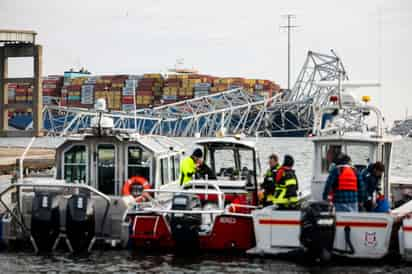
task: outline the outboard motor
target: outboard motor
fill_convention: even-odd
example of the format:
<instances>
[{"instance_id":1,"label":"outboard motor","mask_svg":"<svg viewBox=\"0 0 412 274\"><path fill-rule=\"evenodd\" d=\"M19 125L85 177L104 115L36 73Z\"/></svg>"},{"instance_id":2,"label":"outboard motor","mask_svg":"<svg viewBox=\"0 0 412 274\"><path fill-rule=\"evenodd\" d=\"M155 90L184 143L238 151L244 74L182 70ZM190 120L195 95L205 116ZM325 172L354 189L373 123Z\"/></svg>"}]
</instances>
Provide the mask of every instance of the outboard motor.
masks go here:
<instances>
[{"instance_id":1,"label":"outboard motor","mask_svg":"<svg viewBox=\"0 0 412 274\"><path fill-rule=\"evenodd\" d=\"M59 234L60 230L60 221L59 200L59 196L56 195L56 193L46 192L35 192L32 205L31 228L31 233L35 241L39 251L51 251L52 248Z\"/></svg>"},{"instance_id":2,"label":"outboard motor","mask_svg":"<svg viewBox=\"0 0 412 274\"><path fill-rule=\"evenodd\" d=\"M336 229L336 218L334 206L325 201L317 201L315 202L309 202L302 207L301 222L301 227L300 242L315 259L319 259L323 261L328 261L331 256L331 252L333 248Z\"/></svg>"},{"instance_id":3,"label":"outboard motor","mask_svg":"<svg viewBox=\"0 0 412 274\"><path fill-rule=\"evenodd\" d=\"M196 208L200 210L201 206L200 199L196 195L186 194L178 194L174 196L172 202L172 210L181 210L188 211L188 214L178 213L173 213L171 216L171 222L170 220L172 235L176 243L176 250L183 252L192 252L199 248L199 232L202 219L201 214L191 214L190 211Z\"/></svg>"},{"instance_id":4,"label":"outboard motor","mask_svg":"<svg viewBox=\"0 0 412 274\"><path fill-rule=\"evenodd\" d=\"M83 251L88 248L89 245L95 235L95 217L94 206L89 194L75 194L70 197L67 203L66 216L66 233L74 252L78 252Z\"/></svg>"}]
</instances>

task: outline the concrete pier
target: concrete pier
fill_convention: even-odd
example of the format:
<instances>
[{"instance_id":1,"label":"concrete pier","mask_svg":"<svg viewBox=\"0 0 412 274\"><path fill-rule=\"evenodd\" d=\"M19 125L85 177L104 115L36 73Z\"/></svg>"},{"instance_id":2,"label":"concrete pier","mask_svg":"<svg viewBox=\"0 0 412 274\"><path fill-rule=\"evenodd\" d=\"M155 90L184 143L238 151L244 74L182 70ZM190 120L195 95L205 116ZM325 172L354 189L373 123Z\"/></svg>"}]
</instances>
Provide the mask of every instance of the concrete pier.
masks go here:
<instances>
[{"instance_id":1,"label":"concrete pier","mask_svg":"<svg viewBox=\"0 0 412 274\"><path fill-rule=\"evenodd\" d=\"M42 101L42 46L35 43L36 32L32 31L8 30L0 30L0 136L43 136L42 125L42 110L43 106ZM10 109L17 109L25 110L32 109L33 121L33 130L29 131L11 131L8 127L8 113ZM15 57L33 58L33 78L8 78L8 58L17 58ZM8 83L31 83L33 87L32 103L9 103L8 96Z\"/></svg>"}]
</instances>

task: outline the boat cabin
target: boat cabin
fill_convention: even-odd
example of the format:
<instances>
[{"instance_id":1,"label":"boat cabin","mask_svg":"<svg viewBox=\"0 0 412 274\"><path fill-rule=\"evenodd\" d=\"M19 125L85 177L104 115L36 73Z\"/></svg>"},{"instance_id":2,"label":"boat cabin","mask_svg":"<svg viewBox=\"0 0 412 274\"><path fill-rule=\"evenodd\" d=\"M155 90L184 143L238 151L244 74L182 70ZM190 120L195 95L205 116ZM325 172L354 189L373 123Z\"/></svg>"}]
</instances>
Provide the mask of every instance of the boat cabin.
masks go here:
<instances>
[{"instance_id":1,"label":"boat cabin","mask_svg":"<svg viewBox=\"0 0 412 274\"><path fill-rule=\"evenodd\" d=\"M363 103L359 102L340 105L336 102L329 105L319 110L315 118L315 135L312 139L314 146L313 174L311 188L312 198L315 200L322 200L322 195L325 183L331 167L334 163L340 153L344 153L350 156L353 166L360 172L370 164L379 161L385 165L385 169L383 177L381 181L381 188L384 195L390 199L390 190L389 173L391 161L392 139L388 137L384 136L383 125L384 119L380 110L375 107L368 105L369 97L364 97Z\"/></svg>"},{"instance_id":2,"label":"boat cabin","mask_svg":"<svg viewBox=\"0 0 412 274\"><path fill-rule=\"evenodd\" d=\"M167 137L150 135L146 136L141 136L135 133L115 131L113 130L102 135L91 133L84 133L77 136L73 136L69 138L56 149L56 157L57 179L62 179L69 183L83 183L93 187L105 194L110 195L121 195L121 191L125 181L133 176L143 176L152 186L152 188L158 188L163 185L178 181L179 177L179 164L183 150L183 146L179 143Z\"/></svg>"},{"instance_id":3,"label":"boat cabin","mask_svg":"<svg viewBox=\"0 0 412 274\"><path fill-rule=\"evenodd\" d=\"M392 141L389 139L369 137L362 138L348 135L349 136L334 136L316 137L312 138L314 145L314 151L313 174L311 188L312 198L315 200L322 200L322 194L329 171L339 153L344 153L350 156L352 160L352 165L360 172L368 166L368 165L377 161L381 161L385 166L385 171L381 183L381 187L386 197L389 197L389 173L391 158Z\"/></svg>"},{"instance_id":4,"label":"boat cabin","mask_svg":"<svg viewBox=\"0 0 412 274\"><path fill-rule=\"evenodd\" d=\"M203 149L203 158L204 162L210 169L209 175L193 180L193 182L198 183L207 180L216 184L224 193L231 194L246 194L257 193L258 182L260 182L262 174L260 161L256 145L253 141L245 140L233 137L224 137L220 138L210 138L199 140L195 144ZM230 202L232 195L226 195L227 202ZM250 199L257 199L254 194Z\"/></svg>"}]
</instances>

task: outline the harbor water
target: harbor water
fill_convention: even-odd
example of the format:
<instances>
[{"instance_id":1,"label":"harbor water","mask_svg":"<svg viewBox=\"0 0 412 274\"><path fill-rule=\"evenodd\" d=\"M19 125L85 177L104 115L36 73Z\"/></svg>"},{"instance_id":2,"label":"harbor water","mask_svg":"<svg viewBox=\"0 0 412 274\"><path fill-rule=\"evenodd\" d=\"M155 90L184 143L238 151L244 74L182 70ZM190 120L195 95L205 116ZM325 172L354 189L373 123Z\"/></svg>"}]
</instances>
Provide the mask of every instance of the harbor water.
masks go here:
<instances>
[{"instance_id":1,"label":"harbor water","mask_svg":"<svg viewBox=\"0 0 412 274\"><path fill-rule=\"evenodd\" d=\"M87 257L74 257L67 253L60 253L44 255L35 255L29 252L0 252L0 273L369 273L412 273L412 265L403 263L389 264L382 262L360 262L340 263L321 267L298 264L277 258L265 258L244 256L207 254L189 257L181 257L168 254L143 254L127 250L116 250L104 251L96 250ZM286 153L294 156L296 163L295 167L302 187L307 187L311 177L313 146L310 139L300 138L259 138L258 143L263 170L267 167L267 158L272 153L276 153L282 158ZM391 175L412 178L412 138L399 140L394 142ZM23 146L28 143L21 139L0 138L0 146ZM36 141L34 145L38 147L50 147L58 144L63 140L42 138ZM193 139L187 138L177 138L188 147L189 153L193 146Z\"/></svg>"}]
</instances>

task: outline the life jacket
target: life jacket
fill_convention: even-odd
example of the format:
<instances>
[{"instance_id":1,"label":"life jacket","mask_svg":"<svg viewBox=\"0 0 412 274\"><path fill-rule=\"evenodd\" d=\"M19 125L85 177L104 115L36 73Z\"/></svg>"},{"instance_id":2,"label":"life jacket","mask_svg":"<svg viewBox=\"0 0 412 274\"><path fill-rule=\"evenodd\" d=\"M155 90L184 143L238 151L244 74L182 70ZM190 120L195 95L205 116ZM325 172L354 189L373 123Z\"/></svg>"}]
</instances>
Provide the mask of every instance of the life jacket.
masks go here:
<instances>
[{"instance_id":1,"label":"life jacket","mask_svg":"<svg viewBox=\"0 0 412 274\"><path fill-rule=\"evenodd\" d=\"M276 185L275 197L272 201L273 203L287 206L296 204L298 201L298 181L294 170L290 168L286 167L281 167L278 171Z\"/></svg>"},{"instance_id":2,"label":"life jacket","mask_svg":"<svg viewBox=\"0 0 412 274\"><path fill-rule=\"evenodd\" d=\"M276 176L277 172L280 167L280 165L279 164L274 167L267 170L265 174L264 183L263 181L262 187L264 190L264 194L262 200L267 202L271 202L274 198L275 199L274 195L276 187Z\"/></svg>"},{"instance_id":3,"label":"life jacket","mask_svg":"<svg viewBox=\"0 0 412 274\"><path fill-rule=\"evenodd\" d=\"M350 166L344 165L346 166L341 166L339 170L338 185L336 189L336 190L341 191L358 191L358 184L357 175L354 169Z\"/></svg>"}]
</instances>

